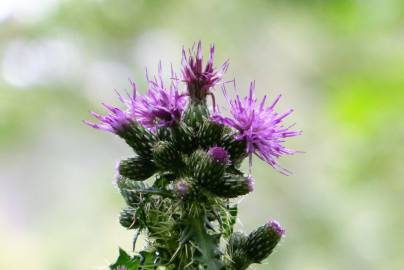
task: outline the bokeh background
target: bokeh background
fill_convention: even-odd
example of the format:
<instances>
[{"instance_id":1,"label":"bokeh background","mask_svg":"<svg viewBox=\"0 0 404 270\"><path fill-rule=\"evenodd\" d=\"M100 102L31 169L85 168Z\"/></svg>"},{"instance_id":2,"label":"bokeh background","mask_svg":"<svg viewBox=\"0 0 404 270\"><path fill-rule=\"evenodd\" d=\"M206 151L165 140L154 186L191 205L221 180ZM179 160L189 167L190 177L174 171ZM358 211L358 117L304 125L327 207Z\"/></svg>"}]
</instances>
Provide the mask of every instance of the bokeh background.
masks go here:
<instances>
[{"instance_id":1,"label":"bokeh background","mask_svg":"<svg viewBox=\"0 0 404 270\"><path fill-rule=\"evenodd\" d=\"M335 270L404 270L404 120L404 2L400 0L355 0L223 1L49 0L0 0L0 269L60 270L103 269L115 258L118 246L130 249L131 233L118 225L117 216L124 203L111 183L116 160L130 156L130 149L116 137L90 129L80 121L90 118L88 110L102 111L100 101L118 104L113 90L123 91L129 88L128 78L135 80L145 90L144 67L155 73L158 60L179 67L181 46L190 47L194 41L203 40L206 52L208 43L215 42L217 49L217 66L229 57L232 63L225 79L237 78L239 91L246 91L250 80L256 79L259 96L284 94L279 109L295 108L296 112L290 118L305 134L290 141L287 145L306 152L281 160L282 164L294 173L286 178L258 159L254 161L255 193L242 199L239 228L248 232L272 217L280 220L287 230L287 236L275 254L264 264L253 269L312 270L320 269Z\"/></svg>"}]
</instances>

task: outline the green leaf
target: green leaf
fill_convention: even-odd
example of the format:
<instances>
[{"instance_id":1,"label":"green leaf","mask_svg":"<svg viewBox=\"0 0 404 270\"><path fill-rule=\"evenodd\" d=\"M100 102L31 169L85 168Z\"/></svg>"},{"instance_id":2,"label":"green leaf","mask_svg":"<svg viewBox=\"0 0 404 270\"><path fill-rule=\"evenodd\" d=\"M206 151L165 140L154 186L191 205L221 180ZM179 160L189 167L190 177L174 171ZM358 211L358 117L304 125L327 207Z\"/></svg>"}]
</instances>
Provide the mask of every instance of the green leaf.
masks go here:
<instances>
[{"instance_id":1,"label":"green leaf","mask_svg":"<svg viewBox=\"0 0 404 270\"><path fill-rule=\"evenodd\" d=\"M192 233L192 239L196 245L199 254L196 257L197 260L208 269L213 270L222 270L224 267L219 258L220 256L220 252L218 249L218 242L219 240L218 235L209 235L206 231L204 224L204 218L200 217L190 218L188 225L189 229Z\"/></svg>"},{"instance_id":2,"label":"green leaf","mask_svg":"<svg viewBox=\"0 0 404 270\"><path fill-rule=\"evenodd\" d=\"M156 265L156 261L157 257L155 252L146 251L142 251L138 254L140 254L142 263L141 264L141 268L139 269L155 269Z\"/></svg>"},{"instance_id":3,"label":"green leaf","mask_svg":"<svg viewBox=\"0 0 404 270\"><path fill-rule=\"evenodd\" d=\"M120 247L119 251L119 255L115 263L114 263L110 265L110 269L113 270L118 269L118 267L123 266L128 270L137 270L139 266L140 262L140 258L137 256L133 257L133 258L126 252L122 249Z\"/></svg>"}]
</instances>

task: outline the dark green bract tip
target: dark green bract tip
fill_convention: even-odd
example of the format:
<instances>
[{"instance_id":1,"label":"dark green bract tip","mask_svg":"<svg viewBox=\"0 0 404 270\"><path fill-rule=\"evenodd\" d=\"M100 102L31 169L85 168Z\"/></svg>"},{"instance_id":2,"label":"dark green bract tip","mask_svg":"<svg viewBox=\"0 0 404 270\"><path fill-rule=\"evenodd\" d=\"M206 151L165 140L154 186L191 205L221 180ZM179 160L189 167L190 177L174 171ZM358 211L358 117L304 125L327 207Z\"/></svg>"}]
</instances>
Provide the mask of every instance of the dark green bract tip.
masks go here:
<instances>
[{"instance_id":1,"label":"dark green bract tip","mask_svg":"<svg viewBox=\"0 0 404 270\"><path fill-rule=\"evenodd\" d=\"M156 169L156 168L153 162L148 159L147 159L143 157L139 156L137 157L131 158L124 160L122 160L119 164L118 168L119 174L123 176L131 179L135 181L142 181L150 177L155 173Z\"/></svg>"}]
</instances>

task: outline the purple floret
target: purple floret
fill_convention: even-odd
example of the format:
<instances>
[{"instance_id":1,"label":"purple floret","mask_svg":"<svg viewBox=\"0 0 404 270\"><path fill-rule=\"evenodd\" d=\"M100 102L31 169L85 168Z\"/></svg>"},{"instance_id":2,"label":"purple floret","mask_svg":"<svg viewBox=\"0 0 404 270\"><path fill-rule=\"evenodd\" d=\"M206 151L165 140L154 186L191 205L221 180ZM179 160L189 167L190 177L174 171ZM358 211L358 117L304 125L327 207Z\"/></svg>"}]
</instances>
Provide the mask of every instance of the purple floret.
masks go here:
<instances>
[{"instance_id":1,"label":"purple floret","mask_svg":"<svg viewBox=\"0 0 404 270\"><path fill-rule=\"evenodd\" d=\"M229 158L230 158L228 153L224 148L216 146L212 147L208 150L208 152L209 156L218 163L225 164L229 163Z\"/></svg>"},{"instance_id":2,"label":"purple floret","mask_svg":"<svg viewBox=\"0 0 404 270\"><path fill-rule=\"evenodd\" d=\"M204 68L203 64L202 47L200 40L197 45L196 53L194 50L194 47L189 51L188 56L183 48L182 55L182 79L187 83L188 92L192 99L196 99L200 100L204 99L206 95L210 94L209 89L219 83L221 80L228 67L229 63L227 60L219 69L215 69L213 65L214 57L214 45L211 45L209 59Z\"/></svg>"},{"instance_id":3,"label":"purple floret","mask_svg":"<svg viewBox=\"0 0 404 270\"><path fill-rule=\"evenodd\" d=\"M218 111L212 116L212 120L218 123L223 124L238 130L237 140L243 140L247 143L246 151L250 159L250 168L251 170L252 154L256 154L260 158L282 173L289 174L289 171L281 167L278 163L277 159L284 155L289 155L297 153L297 151L289 149L282 145L286 138L300 135L302 131L296 131L290 130L294 125L284 127L282 124L283 119L293 112L293 109L283 114L278 114L274 109L281 96L277 97L270 106L265 106L266 95L259 104L255 95L255 82L250 83L249 95L242 100L238 94L235 100L229 100L225 86L223 84L223 92L230 106L230 111L231 117L222 116Z\"/></svg>"},{"instance_id":4,"label":"purple floret","mask_svg":"<svg viewBox=\"0 0 404 270\"><path fill-rule=\"evenodd\" d=\"M275 220L269 220L266 225L268 229L275 231L279 236L283 236L285 234L285 230L283 228L280 224L280 223Z\"/></svg>"},{"instance_id":5,"label":"purple floret","mask_svg":"<svg viewBox=\"0 0 404 270\"><path fill-rule=\"evenodd\" d=\"M149 76L146 74L148 82L148 91L146 95L142 96L136 101L131 109L131 114L136 117L137 121L149 129L154 130L158 127L163 127L172 126L179 121L180 121L186 105L186 96L180 94L178 87L178 80L172 68L171 69L171 75L172 79L170 87L167 89L164 85L162 75L162 68L160 62L158 70L158 76L153 79L149 79Z\"/></svg>"},{"instance_id":6,"label":"purple floret","mask_svg":"<svg viewBox=\"0 0 404 270\"><path fill-rule=\"evenodd\" d=\"M123 129L125 125L135 120L134 116L130 112L135 105L137 98L137 93L135 84L131 81L133 90L132 95L128 94L128 98L124 98L118 93L119 100L126 106L125 110L103 103L101 104L110 111L104 116L94 112L90 113L101 122L98 124L85 120L84 123L96 129L107 131L117 134Z\"/></svg>"},{"instance_id":7,"label":"purple floret","mask_svg":"<svg viewBox=\"0 0 404 270\"><path fill-rule=\"evenodd\" d=\"M252 192L254 190L255 184L254 180L250 174L247 179L247 185L249 192Z\"/></svg>"},{"instance_id":8,"label":"purple floret","mask_svg":"<svg viewBox=\"0 0 404 270\"><path fill-rule=\"evenodd\" d=\"M90 112L94 117L100 121L100 123L98 124L85 120L84 123L96 129L107 131L117 134L122 128L125 125L132 121L132 118L124 111L116 107L104 103L102 104L108 111L108 113L104 116L94 112Z\"/></svg>"}]
</instances>

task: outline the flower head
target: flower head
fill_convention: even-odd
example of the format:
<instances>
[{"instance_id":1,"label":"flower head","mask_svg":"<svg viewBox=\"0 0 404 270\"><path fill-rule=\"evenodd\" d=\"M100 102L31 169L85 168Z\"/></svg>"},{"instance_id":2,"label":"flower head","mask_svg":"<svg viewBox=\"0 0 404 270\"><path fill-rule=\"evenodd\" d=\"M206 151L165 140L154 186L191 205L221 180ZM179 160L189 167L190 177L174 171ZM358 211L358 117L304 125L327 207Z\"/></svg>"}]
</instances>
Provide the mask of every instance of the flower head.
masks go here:
<instances>
[{"instance_id":1,"label":"flower head","mask_svg":"<svg viewBox=\"0 0 404 270\"><path fill-rule=\"evenodd\" d=\"M171 126L181 119L186 103L186 96L180 94L178 88L178 81L172 67L171 70L171 76L173 79L169 88L164 87L162 75L162 68L160 62L158 69L158 76L150 79L146 72L146 76L148 83L148 92L137 100L131 110L131 114L136 118L139 123L152 130L154 130L158 127L162 127Z\"/></svg>"},{"instance_id":2,"label":"flower head","mask_svg":"<svg viewBox=\"0 0 404 270\"><path fill-rule=\"evenodd\" d=\"M282 145L286 138L300 135L302 131L293 131L289 129L294 125L285 128L282 124L282 120L294 111L290 110L283 114L279 114L273 110L281 96L277 97L270 106L265 106L266 95L259 104L255 95L255 82L250 83L249 95L243 99L236 95L236 99L230 100L223 85L223 92L230 106L230 112L232 117L226 117L217 112L211 117L213 121L229 126L235 129L239 132L235 139L240 140L246 141L246 151L250 158L250 171L251 169L252 154L256 154L260 158L265 161L276 169L285 174L289 173L287 170L279 166L277 159L283 155L290 155L296 153L297 151L289 149Z\"/></svg>"},{"instance_id":3,"label":"flower head","mask_svg":"<svg viewBox=\"0 0 404 270\"><path fill-rule=\"evenodd\" d=\"M230 62L226 61L219 69L215 69L213 65L214 57L214 52L215 50L214 45L211 45L209 58L204 68L203 64L202 47L200 40L197 45L196 53L194 50L194 47L189 51L188 56L183 48L182 55L182 76L187 85L189 96L190 94L191 99L202 100L209 94L209 89L215 85L219 83L227 69Z\"/></svg>"}]
</instances>

